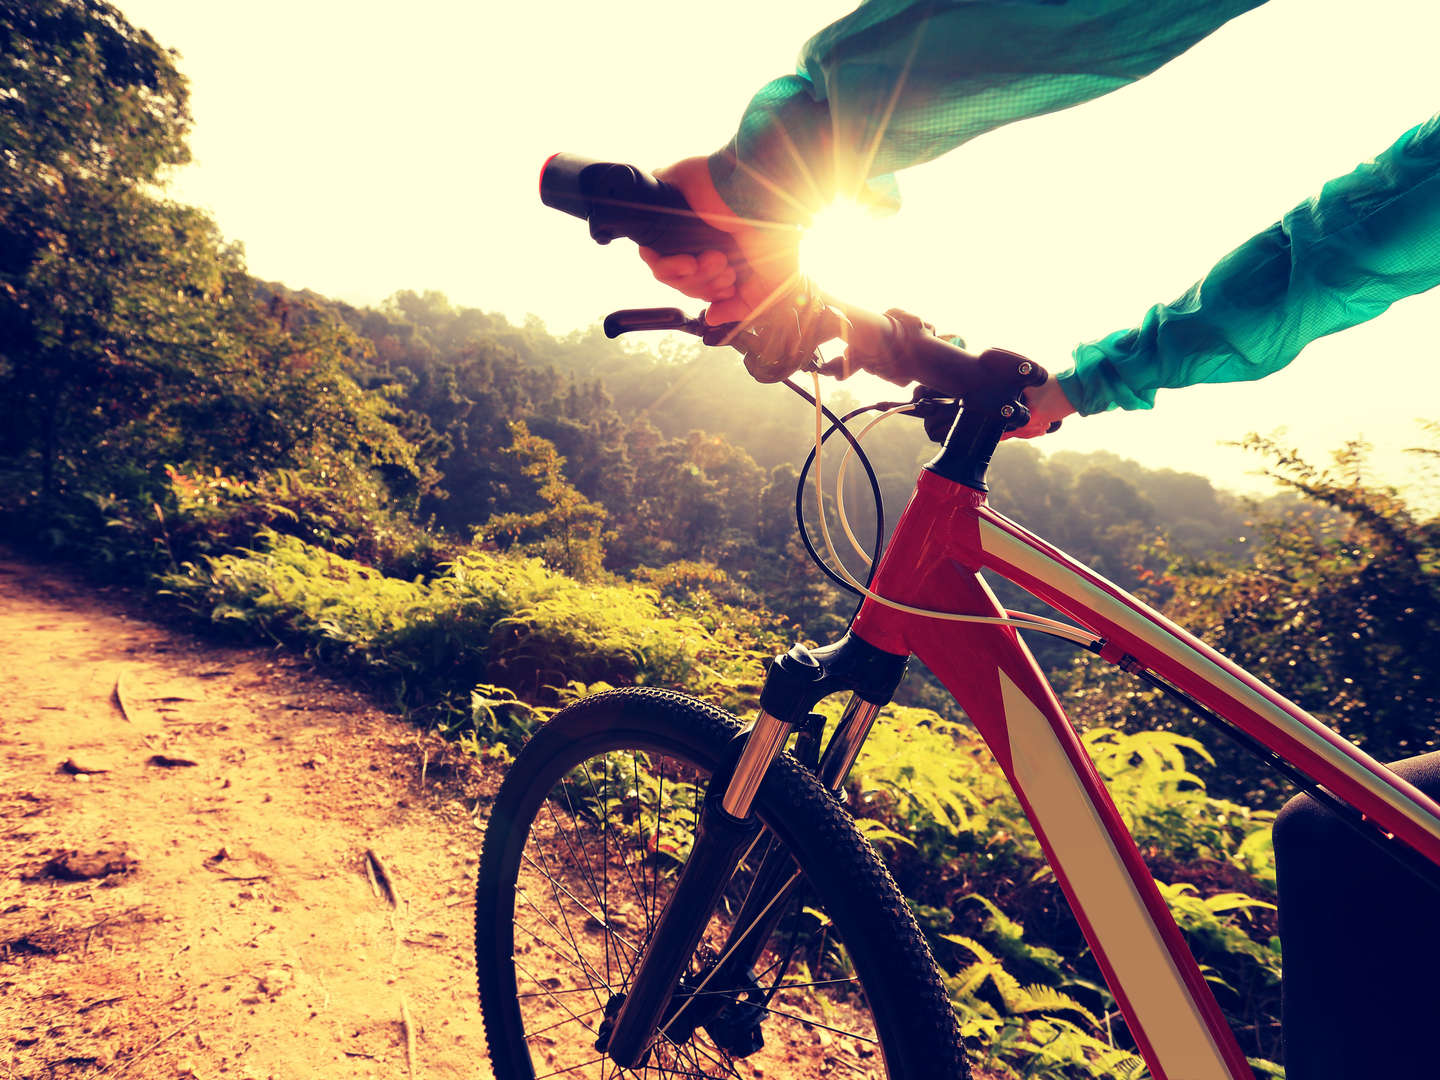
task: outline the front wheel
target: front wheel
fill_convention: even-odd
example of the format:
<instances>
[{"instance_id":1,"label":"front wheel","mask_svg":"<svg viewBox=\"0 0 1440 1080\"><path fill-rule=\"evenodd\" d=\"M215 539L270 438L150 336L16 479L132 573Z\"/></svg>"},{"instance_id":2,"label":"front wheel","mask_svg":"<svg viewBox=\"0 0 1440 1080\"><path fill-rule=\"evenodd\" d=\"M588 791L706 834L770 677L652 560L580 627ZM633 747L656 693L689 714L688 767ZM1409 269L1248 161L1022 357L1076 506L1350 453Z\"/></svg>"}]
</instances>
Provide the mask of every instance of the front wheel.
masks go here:
<instances>
[{"instance_id":1,"label":"front wheel","mask_svg":"<svg viewBox=\"0 0 1440 1080\"><path fill-rule=\"evenodd\" d=\"M638 688L599 694L564 710L536 733L517 757L500 791L487 828L477 888L476 945L478 989L497 1080L540 1080L544 1078L852 1076L880 1080L964 1080L968 1075L957 1026L935 965L905 900L842 806L787 754L769 770L754 807L764 828L746 851L683 976L664 1029L639 1069L622 1069L595 1048L604 1019L615 1012L687 854L708 778L724 761L740 725L721 711L672 692ZM733 924L754 889L773 892L776 902L756 920L769 936L750 972L722 987L706 977L722 967L721 948L740 939Z\"/></svg>"}]
</instances>

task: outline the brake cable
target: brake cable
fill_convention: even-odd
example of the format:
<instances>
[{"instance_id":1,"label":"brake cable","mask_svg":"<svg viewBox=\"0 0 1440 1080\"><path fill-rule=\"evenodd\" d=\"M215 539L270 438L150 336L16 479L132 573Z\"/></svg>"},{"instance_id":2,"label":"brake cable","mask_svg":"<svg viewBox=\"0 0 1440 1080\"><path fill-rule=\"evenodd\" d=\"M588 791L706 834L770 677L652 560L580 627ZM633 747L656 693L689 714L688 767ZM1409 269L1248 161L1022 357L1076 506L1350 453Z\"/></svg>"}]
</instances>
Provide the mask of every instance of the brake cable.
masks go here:
<instances>
[{"instance_id":1,"label":"brake cable","mask_svg":"<svg viewBox=\"0 0 1440 1080\"><path fill-rule=\"evenodd\" d=\"M802 393L815 407L815 445L810 457L815 463L818 524L827 552L835 562L835 568L828 566L809 543L801 519L801 534L812 557L826 574L833 579L842 578L848 590L898 611L945 621L1004 626L1047 633L1093 648L1100 638L1094 631L1046 617L1024 612L1006 610L1003 617L937 611L906 604L880 595L869 588L880 560L873 559L864 585L851 575L835 550L824 515L821 462L821 452L825 439L824 418L828 416L840 429L865 464L878 502L878 483L858 440L820 400L820 373L812 369L815 391L814 396Z\"/></svg>"},{"instance_id":2,"label":"brake cable","mask_svg":"<svg viewBox=\"0 0 1440 1080\"><path fill-rule=\"evenodd\" d=\"M879 404L858 407L839 419L826 405L816 403L818 399L787 377L782 383L814 407L819 407L832 424L820 438L821 445L838 430L844 436L865 470L870 486L876 516L875 536L865 585L869 587L879 563L885 540L883 497L873 468L859 441L848 428L847 422L859 415L883 407ZM816 448L812 447L800 471L796 487L795 510L798 535L810 559L829 579L843 590L863 599L863 593L828 565L812 542L804 517L805 487L809 471L816 458Z\"/></svg>"}]
</instances>

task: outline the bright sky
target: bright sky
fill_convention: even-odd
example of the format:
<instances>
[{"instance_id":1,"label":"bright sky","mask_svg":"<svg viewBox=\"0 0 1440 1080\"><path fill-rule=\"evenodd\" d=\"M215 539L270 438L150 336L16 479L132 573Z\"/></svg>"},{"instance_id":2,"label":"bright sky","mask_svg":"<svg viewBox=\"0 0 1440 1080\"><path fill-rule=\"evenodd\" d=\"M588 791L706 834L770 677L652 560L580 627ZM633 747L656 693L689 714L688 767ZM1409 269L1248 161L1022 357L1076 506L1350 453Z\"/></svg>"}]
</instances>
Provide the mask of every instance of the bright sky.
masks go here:
<instances>
[{"instance_id":1,"label":"bright sky","mask_svg":"<svg viewBox=\"0 0 1440 1080\"><path fill-rule=\"evenodd\" d=\"M175 197L211 210L227 236L244 244L252 274L358 303L375 303L399 289L440 289L455 303L504 313L517 321L533 311L558 333L585 325L616 307L675 303L678 298L653 282L627 245L593 246L582 223L541 207L535 191L540 164L557 149L654 167L723 144L752 90L791 69L802 41L848 9L843 0L732 0L711 6L662 0L507 2L503 0L253 0L243 5L181 0L116 0L128 17L178 53L192 89L194 163L174 177ZM1440 6L1408 0L1271 0L1140 84L1078 108L997 131L900 178L906 208L813 273L834 292L876 309L900 305L977 344L1004 345L1060 369L1074 344L1136 323L1150 303L1171 299L1229 249L1438 109L1433 44L1440 39ZM1420 441L1415 417L1440 419L1440 290L1399 304L1378 320L1315 344L1287 370L1260 383L1162 392L1156 410L1072 420L1043 446L1111 450L1152 465L1202 471L1227 486L1257 490L1253 460L1217 443L1279 428L1315 459L1357 433L1374 442L1380 475L1400 483L1408 471L1399 449Z\"/></svg>"}]
</instances>

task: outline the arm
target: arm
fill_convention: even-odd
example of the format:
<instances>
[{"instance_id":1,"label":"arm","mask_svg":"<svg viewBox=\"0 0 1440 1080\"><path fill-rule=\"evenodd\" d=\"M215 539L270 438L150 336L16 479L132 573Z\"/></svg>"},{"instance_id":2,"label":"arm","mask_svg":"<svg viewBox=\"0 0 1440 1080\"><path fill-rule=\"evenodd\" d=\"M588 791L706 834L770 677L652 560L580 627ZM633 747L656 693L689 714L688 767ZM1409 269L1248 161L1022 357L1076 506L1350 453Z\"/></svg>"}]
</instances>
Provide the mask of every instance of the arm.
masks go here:
<instances>
[{"instance_id":1,"label":"arm","mask_svg":"<svg viewBox=\"0 0 1440 1080\"><path fill-rule=\"evenodd\" d=\"M1136 81L1187 49L1232 18L1264 0L975 0L961 3L926 0L867 0L849 15L816 34L801 50L798 73L769 82L752 99L729 146L709 159L717 193L737 214L774 220L803 221L836 193L855 194L867 180L933 159L994 127L1084 102Z\"/></svg>"},{"instance_id":2,"label":"arm","mask_svg":"<svg viewBox=\"0 0 1440 1080\"><path fill-rule=\"evenodd\" d=\"M1151 408L1157 388L1258 379L1287 365L1310 341L1378 316L1394 301L1440 284L1440 114L1405 134L1379 157L1326 184L1316 196L1294 208L1273 226L1237 247L1173 303L1152 306L1139 325L1076 348L1074 369L1058 378L1059 387L1083 415L1115 408Z\"/></svg>"},{"instance_id":3,"label":"arm","mask_svg":"<svg viewBox=\"0 0 1440 1080\"><path fill-rule=\"evenodd\" d=\"M666 257L643 253L656 277L690 295L713 302L711 323L738 321L778 292L797 270L795 233L764 227L767 222L804 223L838 192L894 200L884 178L893 171L930 160L984 132L1016 120L1068 107L1137 81L1261 0L951 0L868 0L811 39L802 50L798 73L773 80L751 99L733 139L700 169L695 158L656 173L682 189L709 223L735 234L749 266L732 268L718 252Z\"/></svg>"}]
</instances>

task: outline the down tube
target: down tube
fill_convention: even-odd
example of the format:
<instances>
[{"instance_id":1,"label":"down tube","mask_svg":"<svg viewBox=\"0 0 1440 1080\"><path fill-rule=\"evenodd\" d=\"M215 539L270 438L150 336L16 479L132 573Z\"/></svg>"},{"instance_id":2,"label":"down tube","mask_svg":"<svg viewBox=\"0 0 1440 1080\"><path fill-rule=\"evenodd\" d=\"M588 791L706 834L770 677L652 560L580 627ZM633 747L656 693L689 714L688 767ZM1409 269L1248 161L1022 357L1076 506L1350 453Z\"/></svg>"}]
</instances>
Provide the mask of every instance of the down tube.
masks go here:
<instances>
[{"instance_id":1,"label":"down tube","mask_svg":"<svg viewBox=\"0 0 1440 1080\"><path fill-rule=\"evenodd\" d=\"M1012 785L1156 1080L1253 1080L1252 1073L1103 784L1029 650L1011 628L945 622L909 615L866 601L853 624L856 634L887 651L915 653L942 681L980 731ZM984 497L926 474L892 540L875 583L876 591L900 601L926 607L984 615L1000 615L1002 609L977 573L942 553L959 533L975 531L974 511Z\"/></svg>"},{"instance_id":2,"label":"down tube","mask_svg":"<svg viewBox=\"0 0 1440 1080\"><path fill-rule=\"evenodd\" d=\"M1108 648L1101 654L1114 662L1127 654L1272 749L1430 860L1440 865L1440 805L1370 756L1349 743L1300 708L1179 627L987 506L978 509L962 542L979 544L961 557L993 569L1106 638Z\"/></svg>"}]
</instances>

